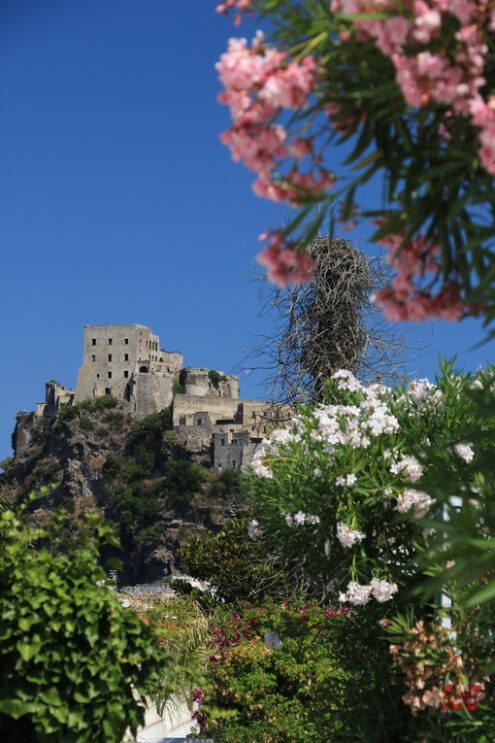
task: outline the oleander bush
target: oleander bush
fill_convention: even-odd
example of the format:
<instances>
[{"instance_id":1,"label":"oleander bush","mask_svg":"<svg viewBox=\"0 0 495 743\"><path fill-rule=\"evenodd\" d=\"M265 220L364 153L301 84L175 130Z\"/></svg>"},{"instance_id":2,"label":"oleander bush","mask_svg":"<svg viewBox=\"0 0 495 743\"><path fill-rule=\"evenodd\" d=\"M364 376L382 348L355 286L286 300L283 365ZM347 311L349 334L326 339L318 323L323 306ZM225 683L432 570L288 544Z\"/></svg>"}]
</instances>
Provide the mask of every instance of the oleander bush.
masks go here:
<instances>
[{"instance_id":1,"label":"oleander bush","mask_svg":"<svg viewBox=\"0 0 495 743\"><path fill-rule=\"evenodd\" d=\"M338 371L328 383L328 399L311 406L302 406L286 428L275 430L256 454L252 473L242 483L248 494L245 520L232 523L218 535L192 539L183 552L183 563L193 575L210 581L231 617L222 624L234 621L233 600L241 598L262 601L261 587L270 583L262 568L274 570L277 591L285 590L286 601L303 600L308 606L348 610L346 616L357 630L362 656L349 655L349 638L332 636L324 645L330 663L335 652L346 659L348 674L340 676L346 694L353 690L353 703L341 708L350 725L324 729L321 740L363 740L392 741L489 741L495 722L492 678L495 658L495 643L491 629L495 570L493 490L495 370L490 366L473 374L454 371L453 362L442 362L436 381L419 380L389 388L381 384L364 386L348 371ZM263 664L273 662L259 639L244 635L240 628L219 672L212 657L205 688L206 731L220 730L218 740L274 740L299 741L297 724L283 729L284 714L270 712L270 695L277 686ZM353 679L369 656L380 683L356 686ZM264 689L266 700L249 697L252 674L259 674L256 683ZM291 633L282 625L279 636L282 647ZM276 629L278 620L272 615L263 630ZM236 688L239 697L233 700L228 689ZM281 595L277 593L272 606L280 605Z\"/></svg>"}]
</instances>

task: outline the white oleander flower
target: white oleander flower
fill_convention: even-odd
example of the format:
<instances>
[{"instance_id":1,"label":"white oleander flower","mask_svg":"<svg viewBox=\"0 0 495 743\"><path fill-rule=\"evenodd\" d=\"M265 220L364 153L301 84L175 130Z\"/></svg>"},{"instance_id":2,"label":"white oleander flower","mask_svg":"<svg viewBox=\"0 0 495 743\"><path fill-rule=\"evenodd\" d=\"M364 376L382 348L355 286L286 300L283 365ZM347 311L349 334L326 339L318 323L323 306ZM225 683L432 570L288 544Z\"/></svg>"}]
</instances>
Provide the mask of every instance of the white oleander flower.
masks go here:
<instances>
[{"instance_id":1,"label":"white oleander flower","mask_svg":"<svg viewBox=\"0 0 495 743\"><path fill-rule=\"evenodd\" d=\"M413 509L415 518L421 518L426 514L435 501L427 493L409 488L407 488L398 496L396 510L402 513L406 513Z\"/></svg>"},{"instance_id":2,"label":"white oleander flower","mask_svg":"<svg viewBox=\"0 0 495 743\"><path fill-rule=\"evenodd\" d=\"M365 534L357 530L351 530L347 524L343 523L339 523L337 526L337 537L343 546L347 548L351 548L358 542L365 538Z\"/></svg>"},{"instance_id":3,"label":"white oleander flower","mask_svg":"<svg viewBox=\"0 0 495 743\"><path fill-rule=\"evenodd\" d=\"M260 537L261 535L261 529L257 520L251 520L248 525L248 534L250 538L254 540Z\"/></svg>"},{"instance_id":4,"label":"white oleander flower","mask_svg":"<svg viewBox=\"0 0 495 743\"><path fill-rule=\"evenodd\" d=\"M354 605L364 605L368 603L372 589L371 585L361 585L352 581L347 584L347 593L339 593L339 601L353 604Z\"/></svg>"},{"instance_id":5,"label":"white oleander flower","mask_svg":"<svg viewBox=\"0 0 495 743\"><path fill-rule=\"evenodd\" d=\"M474 457L474 451L471 444L465 443L459 443L454 445L453 449L456 454L467 463L471 462Z\"/></svg>"},{"instance_id":6,"label":"white oleander flower","mask_svg":"<svg viewBox=\"0 0 495 743\"><path fill-rule=\"evenodd\" d=\"M374 597L378 602L383 603L390 600L395 593L397 593L398 589L397 585L394 583L390 583L384 580L380 580L376 578L373 578L370 584L371 590Z\"/></svg>"}]
</instances>

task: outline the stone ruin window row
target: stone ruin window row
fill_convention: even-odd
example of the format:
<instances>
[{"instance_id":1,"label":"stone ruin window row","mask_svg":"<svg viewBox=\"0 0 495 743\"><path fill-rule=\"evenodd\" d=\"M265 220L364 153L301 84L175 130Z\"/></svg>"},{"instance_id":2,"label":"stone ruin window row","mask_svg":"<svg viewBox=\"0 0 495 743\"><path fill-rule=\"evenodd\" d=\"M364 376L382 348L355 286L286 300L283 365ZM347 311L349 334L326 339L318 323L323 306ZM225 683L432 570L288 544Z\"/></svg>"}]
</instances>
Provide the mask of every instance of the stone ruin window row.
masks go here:
<instances>
[{"instance_id":1,"label":"stone ruin window row","mask_svg":"<svg viewBox=\"0 0 495 743\"><path fill-rule=\"evenodd\" d=\"M97 355L93 354L91 356L91 362L94 363L96 362L96 356ZM108 362L112 362L113 361L113 357L112 354L108 354ZM129 361L129 354L127 353L125 354L124 355L124 361Z\"/></svg>"},{"instance_id":2,"label":"stone ruin window row","mask_svg":"<svg viewBox=\"0 0 495 743\"><path fill-rule=\"evenodd\" d=\"M92 346L96 346L97 344L97 340L96 338L92 338L91 340ZM108 338L108 345L112 345L113 344L113 340L112 338ZM129 340L128 338L124 338L124 344L128 346Z\"/></svg>"}]
</instances>

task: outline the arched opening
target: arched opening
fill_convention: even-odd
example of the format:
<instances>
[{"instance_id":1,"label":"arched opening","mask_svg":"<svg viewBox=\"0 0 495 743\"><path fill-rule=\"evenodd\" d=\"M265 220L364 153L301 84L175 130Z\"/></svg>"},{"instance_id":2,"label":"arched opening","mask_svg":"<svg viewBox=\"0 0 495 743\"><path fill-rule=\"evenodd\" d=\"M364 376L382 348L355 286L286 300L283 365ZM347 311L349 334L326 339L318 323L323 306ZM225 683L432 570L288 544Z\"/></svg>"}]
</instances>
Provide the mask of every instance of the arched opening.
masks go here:
<instances>
[{"instance_id":1,"label":"arched opening","mask_svg":"<svg viewBox=\"0 0 495 743\"><path fill-rule=\"evenodd\" d=\"M142 366L139 368L139 372L144 373L148 373L148 371L149 371L147 366Z\"/></svg>"}]
</instances>

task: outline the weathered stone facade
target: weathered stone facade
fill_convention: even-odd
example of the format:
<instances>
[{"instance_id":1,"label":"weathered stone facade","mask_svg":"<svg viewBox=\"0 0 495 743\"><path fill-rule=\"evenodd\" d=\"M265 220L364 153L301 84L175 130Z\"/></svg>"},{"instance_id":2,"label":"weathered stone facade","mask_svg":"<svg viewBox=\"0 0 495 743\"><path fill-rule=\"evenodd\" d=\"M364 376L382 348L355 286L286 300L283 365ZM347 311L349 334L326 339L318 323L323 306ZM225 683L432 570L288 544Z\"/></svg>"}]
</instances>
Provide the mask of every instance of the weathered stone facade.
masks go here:
<instances>
[{"instance_id":1,"label":"weathered stone facade","mask_svg":"<svg viewBox=\"0 0 495 743\"><path fill-rule=\"evenodd\" d=\"M125 325L91 325L84 328L84 338L83 363L80 369L76 388L75 403L88 399L93 400L105 394L113 395L120 400L125 411L129 414L139 419L161 410L172 402L174 379L183 367L183 356L178 352L168 352L161 348L158 335L153 334L150 328L135 324Z\"/></svg>"},{"instance_id":2,"label":"weathered stone facade","mask_svg":"<svg viewBox=\"0 0 495 743\"><path fill-rule=\"evenodd\" d=\"M239 377L201 367L183 367L183 357L181 353L160 348L159 336L153 333L150 328L137 324L117 325L89 325L84 328L83 363L79 371L76 390L67 390L57 382L49 382L46 386L46 401L38 404L36 417L55 418L60 405L78 403L84 400L94 400L106 394L117 398L123 411L139 420L172 404L173 428L190 449L210 455L216 469L228 467L238 468L250 462L256 446L275 426L283 424L292 414L288 405L275 406L265 401L238 398Z\"/></svg>"}]
</instances>

